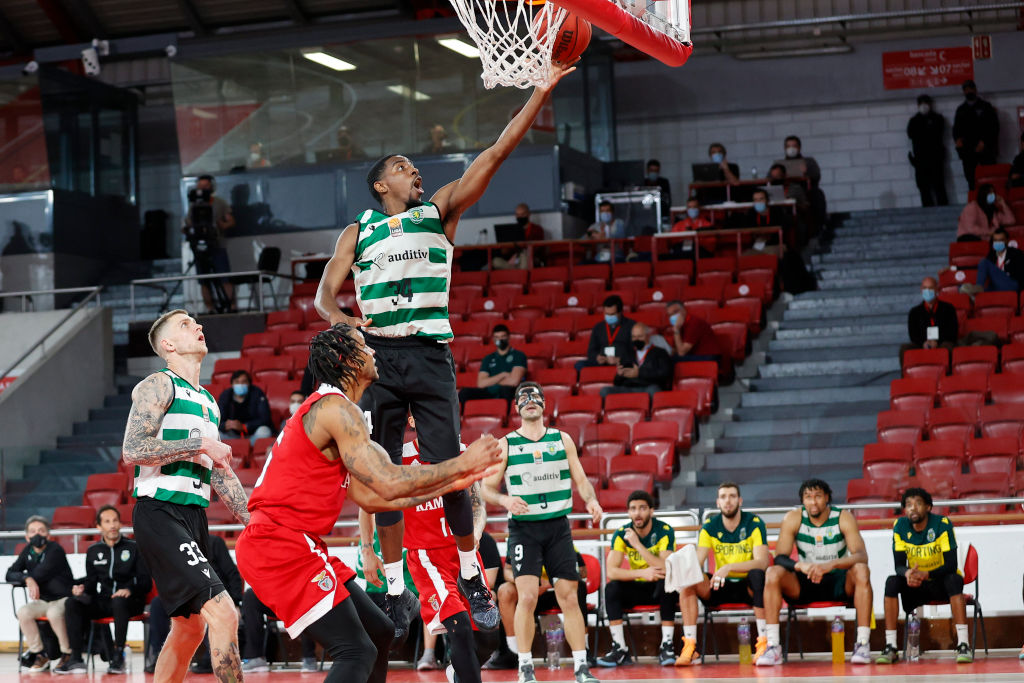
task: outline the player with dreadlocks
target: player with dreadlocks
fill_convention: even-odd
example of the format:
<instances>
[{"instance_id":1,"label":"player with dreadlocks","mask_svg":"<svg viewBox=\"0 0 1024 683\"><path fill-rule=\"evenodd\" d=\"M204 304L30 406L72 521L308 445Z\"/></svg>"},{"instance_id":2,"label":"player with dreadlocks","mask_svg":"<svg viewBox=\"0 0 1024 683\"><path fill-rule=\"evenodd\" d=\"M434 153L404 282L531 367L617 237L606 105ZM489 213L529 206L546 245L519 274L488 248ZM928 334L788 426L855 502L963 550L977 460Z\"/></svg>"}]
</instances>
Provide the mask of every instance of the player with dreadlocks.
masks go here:
<instances>
[{"instance_id":1,"label":"player with dreadlocks","mask_svg":"<svg viewBox=\"0 0 1024 683\"><path fill-rule=\"evenodd\" d=\"M321 537L331 532L347 495L369 512L400 509L429 501L451 491L460 490L489 473L501 458L496 439L485 435L469 446L464 454L431 467L403 467L392 464L387 452L370 440L361 410L356 405L364 391L377 377L374 355L359 330L342 322L314 336L310 346L310 367L319 388L305 400L286 424L271 453L249 499L250 522L236 544L238 567L258 598L283 620L292 639L305 631L323 646L334 662L326 681L384 682L387 670L387 655L394 631L392 623L355 582L353 570L331 555Z\"/></svg>"}]
</instances>

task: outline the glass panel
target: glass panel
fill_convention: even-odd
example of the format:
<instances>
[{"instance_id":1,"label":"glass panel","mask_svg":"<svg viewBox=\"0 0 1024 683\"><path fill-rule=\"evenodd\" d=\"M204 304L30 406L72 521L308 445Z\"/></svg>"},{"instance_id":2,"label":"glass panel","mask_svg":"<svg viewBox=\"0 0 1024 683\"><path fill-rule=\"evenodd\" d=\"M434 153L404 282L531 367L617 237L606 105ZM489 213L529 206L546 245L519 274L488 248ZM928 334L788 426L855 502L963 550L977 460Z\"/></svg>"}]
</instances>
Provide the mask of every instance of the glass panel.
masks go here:
<instances>
[{"instance_id":1,"label":"glass panel","mask_svg":"<svg viewBox=\"0 0 1024 683\"><path fill-rule=\"evenodd\" d=\"M128 131L124 124L126 118L120 110L102 109L98 115L98 151L97 166L98 174L96 195L108 195L125 196L130 193L129 178L129 146L127 140Z\"/></svg>"},{"instance_id":2,"label":"glass panel","mask_svg":"<svg viewBox=\"0 0 1024 683\"><path fill-rule=\"evenodd\" d=\"M19 77L10 81L0 81L0 193L48 189L50 184L50 175L48 165L39 86L37 75Z\"/></svg>"}]
</instances>

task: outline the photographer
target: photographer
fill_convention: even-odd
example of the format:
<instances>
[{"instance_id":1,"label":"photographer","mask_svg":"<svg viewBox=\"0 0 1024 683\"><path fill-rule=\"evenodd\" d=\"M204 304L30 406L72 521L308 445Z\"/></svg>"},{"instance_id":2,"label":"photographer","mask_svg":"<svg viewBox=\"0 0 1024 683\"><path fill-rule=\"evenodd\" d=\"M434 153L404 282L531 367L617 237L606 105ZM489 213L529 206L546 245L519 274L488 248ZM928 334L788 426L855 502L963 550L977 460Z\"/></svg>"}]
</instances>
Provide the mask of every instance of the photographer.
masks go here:
<instances>
[{"instance_id":1,"label":"photographer","mask_svg":"<svg viewBox=\"0 0 1024 683\"><path fill-rule=\"evenodd\" d=\"M228 202L214 195L214 181L211 175L200 175L195 186L188 194L189 208L183 230L192 250L197 273L202 274L231 272L224 240L224 232L236 224ZM234 297L234 286L227 280L210 279L201 281L204 303L209 311L224 312L237 310Z\"/></svg>"}]
</instances>

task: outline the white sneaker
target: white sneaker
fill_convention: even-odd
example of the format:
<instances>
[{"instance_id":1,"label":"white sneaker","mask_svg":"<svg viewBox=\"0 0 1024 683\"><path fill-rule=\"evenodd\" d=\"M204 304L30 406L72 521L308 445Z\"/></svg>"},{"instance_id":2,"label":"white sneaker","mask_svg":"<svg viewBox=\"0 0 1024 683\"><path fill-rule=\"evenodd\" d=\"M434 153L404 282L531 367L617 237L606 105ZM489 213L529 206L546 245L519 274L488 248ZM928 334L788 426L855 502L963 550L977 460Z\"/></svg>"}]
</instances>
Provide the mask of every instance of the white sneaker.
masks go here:
<instances>
[{"instance_id":1,"label":"white sneaker","mask_svg":"<svg viewBox=\"0 0 1024 683\"><path fill-rule=\"evenodd\" d=\"M314 656L309 658L303 658L301 666L301 672L305 673L316 672L319 670L319 665L318 661Z\"/></svg>"},{"instance_id":2,"label":"white sneaker","mask_svg":"<svg viewBox=\"0 0 1024 683\"><path fill-rule=\"evenodd\" d=\"M454 668L450 663L446 668L445 672L448 683L455 683L456 678Z\"/></svg>"},{"instance_id":3,"label":"white sneaker","mask_svg":"<svg viewBox=\"0 0 1024 683\"><path fill-rule=\"evenodd\" d=\"M774 666L780 664L782 661L782 656L781 647L778 645L770 645L765 651L755 662L755 666Z\"/></svg>"},{"instance_id":4,"label":"white sneaker","mask_svg":"<svg viewBox=\"0 0 1024 683\"><path fill-rule=\"evenodd\" d=\"M421 657L416 666L416 671L422 671L435 670L439 668L436 659L432 656L425 656Z\"/></svg>"},{"instance_id":5,"label":"white sneaker","mask_svg":"<svg viewBox=\"0 0 1024 683\"><path fill-rule=\"evenodd\" d=\"M270 668L267 660L263 657L258 657L249 660L242 663L242 671L245 673L258 673L269 672Z\"/></svg>"},{"instance_id":6,"label":"white sneaker","mask_svg":"<svg viewBox=\"0 0 1024 683\"><path fill-rule=\"evenodd\" d=\"M871 662L870 647L868 643L856 643L850 662L856 664L870 664Z\"/></svg>"}]
</instances>

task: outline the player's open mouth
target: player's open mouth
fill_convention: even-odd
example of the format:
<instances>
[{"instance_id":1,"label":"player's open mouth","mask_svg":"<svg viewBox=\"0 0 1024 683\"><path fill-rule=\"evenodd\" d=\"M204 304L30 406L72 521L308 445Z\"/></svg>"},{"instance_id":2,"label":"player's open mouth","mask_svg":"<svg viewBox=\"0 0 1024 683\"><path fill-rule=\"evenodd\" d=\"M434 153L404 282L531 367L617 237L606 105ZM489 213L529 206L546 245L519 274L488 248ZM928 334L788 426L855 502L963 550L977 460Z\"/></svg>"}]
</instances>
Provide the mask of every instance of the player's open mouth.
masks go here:
<instances>
[{"instance_id":1,"label":"player's open mouth","mask_svg":"<svg viewBox=\"0 0 1024 683\"><path fill-rule=\"evenodd\" d=\"M418 177L414 180L413 187L421 196L424 192L422 186L422 177Z\"/></svg>"},{"instance_id":2,"label":"player's open mouth","mask_svg":"<svg viewBox=\"0 0 1024 683\"><path fill-rule=\"evenodd\" d=\"M198 340L202 342L205 342L205 337L202 333L198 336Z\"/></svg>"}]
</instances>

